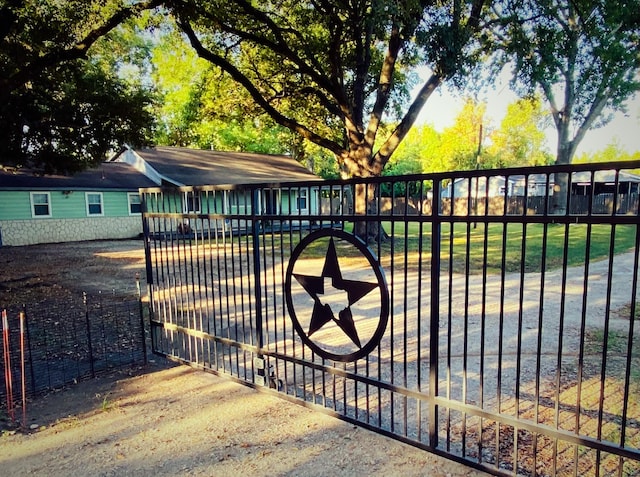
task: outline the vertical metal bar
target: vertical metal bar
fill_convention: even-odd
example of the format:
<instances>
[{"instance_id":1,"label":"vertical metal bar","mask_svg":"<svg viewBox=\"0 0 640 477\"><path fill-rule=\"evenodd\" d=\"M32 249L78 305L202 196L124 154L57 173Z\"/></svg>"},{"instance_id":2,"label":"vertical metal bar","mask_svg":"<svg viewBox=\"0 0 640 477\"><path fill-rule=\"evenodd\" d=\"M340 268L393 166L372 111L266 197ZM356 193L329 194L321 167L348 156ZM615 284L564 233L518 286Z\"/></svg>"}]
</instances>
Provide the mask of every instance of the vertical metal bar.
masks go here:
<instances>
[{"instance_id":1,"label":"vertical metal bar","mask_svg":"<svg viewBox=\"0 0 640 477\"><path fill-rule=\"evenodd\" d=\"M580 419L582 411L582 385L584 366L586 323L589 277L591 240L592 234L592 223L590 220L587 225L585 241L583 287L580 329L580 341L578 359L578 368L576 390L576 405L575 424L574 431L576 435L580 435ZM578 475L578 446L574 446L574 475ZM592 197L588 203L588 216L591 216L593 202ZM593 184L594 175L592 171L591 176L591 183Z\"/></svg>"},{"instance_id":2,"label":"vertical metal bar","mask_svg":"<svg viewBox=\"0 0 640 477\"><path fill-rule=\"evenodd\" d=\"M149 298L149 326L151 346L152 353L157 353L162 351L162 345L156 339L157 334L161 340L164 335L153 322L163 319L165 310L164 302L161 298L160 285L163 273L162 250L162 239L164 232L161 226L162 221L160 217L149 217L148 214L151 209L155 214L159 213L159 203L158 199L159 193L146 192L141 195L142 201L144 242L146 273L147 291ZM149 269L153 266L153 270Z\"/></svg>"},{"instance_id":3,"label":"vertical metal bar","mask_svg":"<svg viewBox=\"0 0 640 477\"><path fill-rule=\"evenodd\" d=\"M34 365L33 351L30 333L30 315L27 314L26 304L22 304L22 309L25 314L25 318L26 336L28 347L29 362L31 385L31 392L34 396L36 392L36 385Z\"/></svg>"},{"instance_id":4,"label":"vertical metal bar","mask_svg":"<svg viewBox=\"0 0 640 477\"><path fill-rule=\"evenodd\" d=\"M395 327L395 319L394 306L390 306L390 316L391 320L390 327L390 335L392 338L390 341L390 365L390 382L392 386L395 384L395 369L396 365L394 357L395 357L395 336L396 332ZM392 239L390 246L390 281L389 285L390 289L390 302L395 305L395 268L395 241ZM392 394L390 403L391 425L391 432L395 432L395 397L393 391ZM392 217L390 224L392 237L394 233L395 222ZM367 222L367 228L369 228L369 222ZM393 199L393 191L392 193L392 201ZM377 243L381 243L379 239ZM366 189L368 192L368 187Z\"/></svg>"},{"instance_id":5,"label":"vertical metal bar","mask_svg":"<svg viewBox=\"0 0 640 477\"><path fill-rule=\"evenodd\" d=\"M266 345L270 347L270 334L273 333L274 335L273 341L277 344L278 340L277 335L278 296L283 298L283 293L278 293L277 286L277 271L276 254L275 235L278 228L282 234L282 219L275 216L271 219L273 225L270 237L270 245L271 261L270 265L271 271L271 287L273 300L271 324L269 314L266 315L265 327L267 334L266 341ZM280 215L281 211L282 201L281 189L277 189L273 191L273 199L274 205L273 214ZM310 192L307 188L307 206L309 208ZM281 304L283 308L286 307L283 300ZM276 228L276 220L278 226ZM280 266L282 269L282 262Z\"/></svg>"},{"instance_id":6,"label":"vertical metal bar","mask_svg":"<svg viewBox=\"0 0 640 477\"><path fill-rule=\"evenodd\" d=\"M480 326L480 360L479 393L479 400L481 408L484 409L485 404L484 399L485 351L486 327L487 270L489 225L486 220L483 225L483 256L482 279L482 292ZM480 463L483 459L483 419L479 418L479 425L478 449L477 453L478 457L477 461ZM484 212L483 216L486 218L488 214L488 209L487 202L489 178L485 177L485 190L483 194Z\"/></svg>"},{"instance_id":7,"label":"vertical metal bar","mask_svg":"<svg viewBox=\"0 0 640 477\"><path fill-rule=\"evenodd\" d=\"M347 388L347 383L348 377L344 376L342 378L342 413L344 416L348 416L348 409ZM341 367L345 375L347 371L347 363L343 362Z\"/></svg>"},{"instance_id":8,"label":"vertical metal bar","mask_svg":"<svg viewBox=\"0 0 640 477\"><path fill-rule=\"evenodd\" d=\"M439 317L440 309L439 304L440 277L441 231L441 218L439 213L434 213L432 219L431 262L431 291L430 336L430 351L429 355L430 375L430 394L431 400L429 420L429 424L430 446L434 449L438 447L438 407L434 398L438 396L439 336ZM441 184L437 179L434 183L433 198L441 198Z\"/></svg>"},{"instance_id":9,"label":"vertical metal bar","mask_svg":"<svg viewBox=\"0 0 640 477\"><path fill-rule=\"evenodd\" d=\"M252 258L251 251L252 249L251 244L252 236L247 233L247 223L245 218L244 224L245 233L244 234L244 240L247 276L246 284L247 288L247 297L251 297L252 295L252 285L255 278L252 273L253 266L251 256ZM254 309L252 300L249 298L247 300L247 305L249 316L249 325L251 333L251 344L255 346L254 333ZM250 213L254 212L247 210L252 208L251 202L254 198L250 197L248 198L246 193L242 194L244 213L245 217ZM238 204L240 204L240 199L238 196Z\"/></svg>"},{"instance_id":10,"label":"vertical metal bar","mask_svg":"<svg viewBox=\"0 0 640 477\"><path fill-rule=\"evenodd\" d=\"M548 224L544 222L543 226L542 249L540 277L539 300L538 326L536 362L535 391L535 404L534 419L537 425L539 421L540 389L540 376L542 352L543 311L544 307L545 295L546 259L547 246ZM533 456L533 469L537 469L537 443L538 433L533 433L533 442L532 446Z\"/></svg>"},{"instance_id":11,"label":"vertical metal bar","mask_svg":"<svg viewBox=\"0 0 640 477\"><path fill-rule=\"evenodd\" d=\"M233 227L231 225L229 233L230 260L231 264L231 305L233 309L234 323L234 332L235 340L238 342L245 343L244 332L244 323L245 319L244 315L238 313L238 292L236 284L236 274L239 270L241 274L241 268L237 271L236 262L236 252ZM240 355L241 351L239 346L235 346L235 354L237 374L240 378ZM242 352L244 368L246 373L246 356L244 352ZM227 286L227 290L229 290L228 283L230 278L226 277ZM241 320L240 327L237 322Z\"/></svg>"},{"instance_id":12,"label":"vertical metal bar","mask_svg":"<svg viewBox=\"0 0 640 477\"><path fill-rule=\"evenodd\" d=\"M244 235L246 240L247 233L241 234L241 221L240 217L243 213L242 209L244 209L244 215L246 215L246 194L242 194L244 201L244 207L241 207L240 200L241 196L236 194L235 199L236 206L237 240L237 254L239 262L239 267L240 281L239 285L240 301L240 310L242 318L242 331L244 343L249 337L249 344L253 344L253 329L252 324L253 320L250 309L250 302L249 305L249 310L247 310L247 305L245 302L245 280L242 273L249 273L249 259L244 267L244 262L243 241L242 236ZM243 353L244 379L249 380L248 373L250 367L247 363L247 353ZM247 280L247 288L250 288L249 280ZM246 218L243 220L246 226ZM233 217L230 222L233 223Z\"/></svg>"},{"instance_id":13,"label":"vertical metal bar","mask_svg":"<svg viewBox=\"0 0 640 477\"><path fill-rule=\"evenodd\" d=\"M283 222L281 222L281 227L279 237L279 253L281 258L280 275L280 283L285 284L285 265L288 260L285 260L285 250L284 246L285 238L285 231ZM287 311L286 304L283 302L281 308L281 317L282 339L282 348L278 347L278 340L276 337L276 351L282 351L286 356L287 352L287 338L286 334L287 324ZM280 364L277 360L274 369L274 377L276 381L276 389L280 390L278 385L281 381L280 374ZM326 394L324 391L324 373L322 373L323 383L323 406L326 406ZM290 201L291 196L291 192L289 188L287 192ZM292 227L291 220L289 220L289 231ZM284 375L286 376L286 363L285 361ZM320 201L320 197L318 195L318 201ZM311 207L311 202L309 202L309 207ZM292 207L289 203L289 209ZM284 302L284 293L283 295L283 300Z\"/></svg>"},{"instance_id":14,"label":"vertical metal bar","mask_svg":"<svg viewBox=\"0 0 640 477\"><path fill-rule=\"evenodd\" d=\"M452 354L453 320L453 286L454 254L454 244L455 222L450 218L453 214L455 206L455 198L452 192L449 215L450 219L448 223L449 227L448 248L448 276L447 280L448 284L447 305L447 328L446 351L446 384L446 395L447 399L452 399L452 375L453 377ZM451 407L448 406L445 413L446 417L446 449L448 453L451 449Z\"/></svg>"},{"instance_id":15,"label":"vertical metal bar","mask_svg":"<svg viewBox=\"0 0 640 477\"><path fill-rule=\"evenodd\" d=\"M88 305L86 292L82 292L82 296L84 308L86 329L87 333L90 368L91 377L95 379L94 360L93 347L93 343L91 331L91 325Z\"/></svg>"},{"instance_id":16,"label":"vertical metal bar","mask_svg":"<svg viewBox=\"0 0 640 477\"><path fill-rule=\"evenodd\" d=\"M140 274L136 272L136 284L138 303L138 307L140 330L140 335L141 343L143 354L143 361L146 366L148 360L147 353L145 332L143 306L141 291L140 278Z\"/></svg>"},{"instance_id":17,"label":"vertical metal bar","mask_svg":"<svg viewBox=\"0 0 640 477\"><path fill-rule=\"evenodd\" d=\"M225 328L224 323L225 314L223 308L224 304L223 291L223 277L221 263L221 255L224 257L224 252L226 232L226 223L223 221L220 232L216 234L215 264L217 291L217 308L218 314L217 319L214 315L214 332L216 336L222 336ZM226 372L226 350L227 346L217 341L215 341L218 350L216 353L217 367ZM223 210L218 212L224 212L224 203ZM223 249L221 253L220 248ZM214 307L215 310L215 302Z\"/></svg>"},{"instance_id":18,"label":"vertical metal bar","mask_svg":"<svg viewBox=\"0 0 640 477\"><path fill-rule=\"evenodd\" d=\"M80 326L78 316L74 313L69 322L72 327L72 335L73 342L78 343L78 327ZM75 369L74 374L72 373L71 379L75 379L81 375L80 368L80 358L79 354L74 354L70 356L69 355L69 359L75 362ZM64 346L61 342L61 347L65 347Z\"/></svg>"},{"instance_id":19,"label":"vertical metal bar","mask_svg":"<svg viewBox=\"0 0 640 477\"><path fill-rule=\"evenodd\" d=\"M417 253L418 257L417 284L417 301L416 305L417 309L416 324L417 329L416 350L416 356L417 362L422 364L422 349L421 345L422 341L422 271L424 221L420 220L418 223L418 244ZM417 440L422 443L422 401L420 400L417 406ZM420 181L419 191L420 203L419 214L421 217L424 213L423 206L425 200L424 181ZM422 366L418 364L416 369L417 389L421 394L423 392L422 381ZM433 209L433 201L432 203L432 211Z\"/></svg>"},{"instance_id":20,"label":"vertical metal bar","mask_svg":"<svg viewBox=\"0 0 640 477\"><path fill-rule=\"evenodd\" d=\"M602 354L601 361L600 387L597 418L597 431L596 436L598 440L602 440L602 431L605 395L605 387L607 372L609 335L611 306L611 297L613 282L612 278L614 262L615 246L616 224L612 223L610 232L609 257L607 273L605 317ZM601 452L598 448L596 451L596 477L600 472ZM613 210L616 211L616 201L614 196Z\"/></svg>"},{"instance_id":21,"label":"vertical metal bar","mask_svg":"<svg viewBox=\"0 0 640 477\"><path fill-rule=\"evenodd\" d=\"M217 290L217 295L214 291L212 294L217 296L217 300L214 299L214 315L213 319L214 329L214 333L216 337L224 337L224 330L229 328L224 323L226 314L224 313L223 274L223 270L222 263L224 259L225 238L227 231L227 226L232 227L232 223L223 219L219 229L216 229L215 240L215 258L212 252L211 261L212 274L215 267L215 275L212 279L215 283ZM227 365L227 360L228 346L214 339L216 356L216 367L224 372L228 372ZM219 214L227 212L227 197L224 197L219 209L215 211ZM214 207L218 207L217 202Z\"/></svg>"},{"instance_id":22,"label":"vertical metal bar","mask_svg":"<svg viewBox=\"0 0 640 477\"><path fill-rule=\"evenodd\" d=\"M554 427L559 430L560 422L560 410L561 388L564 337L566 298L568 259L569 235L569 224L564 224L562 268L559 321L558 332L558 351L556 363L555 391ZM558 446L558 439L555 437L553 448L552 475L556 474Z\"/></svg>"},{"instance_id":23,"label":"vertical metal bar","mask_svg":"<svg viewBox=\"0 0 640 477\"><path fill-rule=\"evenodd\" d=\"M178 240L178 264L180 271L181 284L180 291L180 297L181 305L180 309L181 325L190 328L190 312L191 308L190 304L189 265L187 255L187 244L189 231L186 227L183 233L182 240ZM192 348L192 338L188 333L182 332L183 346L181 357L183 359L191 360ZM183 197L184 202L183 207L186 205L187 210L182 209L181 219L183 224L188 212L191 195L187 192Z\"/></svg>"},{"instance_id":24,"label":"vertical metal bar","mask_svg":"<svg viewBox=\"0 0 640 477\"><path fill-rule=\"evenodd\" d=\"M252 203L251 202L252 234L253 260L253 272L255 283L254 291L256 319L256 332L258 352L258 358L262 358L263 346L264 346L263 327L262 302L262 288L261 279L260 256L260 224L258 221L259 212L258 208L260 189L252 187L251 191ZM257 373L260 374L260 369Z\"/></svg>"},{"instance_id":25,"label":"vertical metal bar","mask_svg":"<svg viewBox=\"0 0 640 477\"><path fill-rule=\"evenodd\" d=\"M170 259L167 263L168 280L173 279L173 285L175 289L175 293L170 293L170 298L172 307L172 311L170 317L172 323L180 324L178 314L181 307L178 306L178 300L181 294L179 289L181 285L179 268L176 264L175 254L177 237L177 231L175 235L172 228L170 235L171 237L170 246L167 242L167 250L168 260L170 255ZM182 333L175 331L175 338L172 330L171 339L171 355L176 356L178 347L177 342L183 341ZM178 207L176 203L180 194L175 193L173 196L173 204L176 216L176 230L178 225L178 220L181 220L178 211ZM171 211L171 203L168 203L169 208ZM172 221L169 222L173 225Z\"/></svg>"},{"instance_id":26,"label":"vertical metal bar","mask_svg":"<svg viewBox=\"0 0 640 477\"><path fill-rule=\"evenodd\" d=\"M507 242L508 224L506 220L507 208L507 194L508 184L505 180L505 191L503 196L502 225L501 256L500 289L499 321L498 340L498 355L496 396L497 402L497 413L501 415L502 409L502 384L503 362L504 336L504 324L505 314L504 314L506 279L506 258ZM500 440L501 429L500 428L500 421L495 421L495 435L496 439L495 444L496 468L500 468L501 453Z\"/></svg>"},{"instance_id":27,"label":"vertical metal bar","mask_svg":"<svg viewBox=\"0 0 640 477\"><path fill-rule=\"evenodd\" d=\"M635 226L635 241L632 286L630 309L628 334L626 364L625 369L625 379L622 416L622 422L620 436L620 447L625 447L628 416L629 399L632 363L634 343L634 329L638 308L636 299L638 291L638 278L640 254L640 223ZM622 458L620 458L619 465L620 470L623 466ZM639 215L640 211L636 211L636 215Z\"/></svg>"},{"instance_id":28,"label":"vertical metal bar","mask_svg":"<svg viewBox=\"0 0 640 477\"><path fill-rule=\"evenodd\" d=\"M154 292L154 274L151 249L151 232L149 224L151 219L148 215L150 205L148 200L150 192L139 191L141 202L141 214L143 234L143 245L145 253L145 273L146 277L147 291L149 298L149 327L151 343L151 351L154 352L160 351L156 349L157 344L154 338L155 331L155 327L152 323L155 317L155 305L156 295ZM155 239L154 240L154 251L157 252L153 254L156 259L155 270L156 274L160 272L161 267L157 263L158 258ZM145 360L145 365L147 362L146 349L146 345L144 346ZM144 324L141 322L143 336L144 338ZM156 195L155 206L157 207L158 200Z\"/></svg>"},{"instance_id":29,"label":"vertical metal bar","mask_svg":"<svg viewBox=\"0 0 640 477\"><path fill-rule=\"evenodd\" d=\"M382 351L380 345L376 356L378 368L377 378L380 382L382 379ZM383 418L383 413L382 406L378 405L378 425L382 428ZM378 241L376 252L381 261L382 254L381 241ZM378 387L378 403L382 403L382 392L380 387ZM393 323L393 305L391 308L389 317L391 321L391 327ZM392 358L389 362L391 366L390 373L393 374L393 362ZM390 419L393 420L393 408L390 406ZM393 392L389 391L391 403L393 403ZM393 332L390 333L391 339L391 347L393 344ZM390 269L391 274L393 277L393 267L391 264ZM365 191L367 191L368 187L365 187ZM393 298L391 298L391 303L393 303ZM390 260L393 255L391 254Z\"/></svg>"},{"instance_id":30,"label":"vertical metal bar","mask_svg":"<svg viewBox=\"0 0 640 477\"><path fill-rule=\"evenodd\" d=\"M194 236L194 242L191 247L191 260L193 287L192 298L193 296L193 328L200 332L204 332L203 325L203 308L207 302L203 298L203 281L201 259L204 255L205 234L204 203L208 201L208 193L198 190L198 202L200 205L199 215L194 220L195 224L192 228ZM204 360L205 352L204 353L205 342L203 336L200 334L198 338L194 337L195 347L195 361L203 366L206 364Z\"/></svg>"},{"instance_id":31,"label":"vertical metal bar","mask_svg":"<svg viewBox=\"0 0 640 477\"><path fill-rule=\"evenodd\" d=\"M515 415L516 419L520 419L520 409L522 360L522 349L524 310L524 291L525 275L526 251L527 223L522 223L522 234L520 254L520 270L519 285L518 308L517 343L516 360L515 403ZM513 459L514 471L518 473L518 456L519 438L518 429L514 427L513 446Z\"/></svg>"},{"instance_id":32,"label":"vertical metal bar","mask_svg":"<svg viewBox=\"0 0 640 477\"><path fill-rule=\"evenodd\" d=\"M203 232L202 243L203 241L202 254L202 274L204 282L204 308L207 316L201 318L200 326L203 332L209 335L211 332L211 322L213 298L209 295L212 284L209 280L211 271L206 268L211 259L212 249L212 239L211 235L212 227L216 227L215 218L213 225L211 216L212 212L211 210L212 200L215 205L216 195L216 191L214 190L206 193L203 204L206 204L206 210L201 211L207 216L207 228ZM213 366L211 350L213 344L215 351L215 342L207 339L203 341L203 365L210 368L214 367Z\"/></svg>"},{"instance_id":33,"label":"vertical metal bar","mask_svg":"<svg viewBox=\"0 0 640 477\"><path fill-rule=\"evenodd\" d=\"M467 220L465 223L465 247L464 256L465 264L464 293L463 352L462 387L462 399L463 404L468 404L468 353L469 331L469 318L470 268L470 261L471 223ZM467 427L467 416L466 412L462 412L462 456L466 458L467 448L466 450ZM467 205L471 205L472 200L471 193L471 185L470 183ZM470 208L467 210L467 217L471 212ZM477 222L474 221L474 227ZM476 179L476 186L477 184L477 176Z\"/></svg>"},{"instance_id":34,"label":"vertical metal bar","mask_svg":"<svg viewBox=\"0 0 640 477\"><path fill-rule=\"evenodd\" d=\"M178 249L178 254L182 249L180 264L183 272L182 277L183 282L180 291L180 295L182 302L182 309L180 314L182 317L182 325L191 328L191 314L192 310L191 301L192 280L189 278L193 271L193 265L189 260L189 255L191 248L191 224L186 228L182 238L182 247ZM192 362L193 350L193 339L191 335L183 332L182 334L185 345L182 356ZM191 223L191 220L188 215L190 211L189 209L194 207L194 193L192 188L191 192L187 192L185 197L186 211L183 208L183 224L185 217Z\"/></svg>"},{"instance_id":35,"label":"vertical metal bar","mask_svg":"<svg viewBox=\"0 0 640 477\"><path fill-rule=\"evenodd\" d=\"M194 188L191 192L192 211L190 211L188 241L184 240L185 252L185 268L187 281L188 317L188 325L189 329L197 329L197 319L199 307L198 302L197 295L200 285L197 254L198 252L199 242L198 238L199 230L197 213L201 207L201 196L199 190ZM197 364L200 362L198 352L198 339L194 336L189 336L189 359ZM194 248L196 251L196 256L194 261ZM197 272L193 270L196 268Z\"/></svg>"},{"instance_id":36,"label":"vertical metal bar","mask_svg":"<svg viewBox=\"0 0 640 477\"><path fill-rule=\"evenodd\" d=\"M51 387L51 372L50 361L49 356L50 358L50 352L47 333L47 326L45 325L49 316L49 312L47 310L45 319L42 320L42 325L43 345L42 347L45 351L45 358L46 374L48 387Z\"/></svg>"},{"instance_id":37,"label":"vertical metal bar","mask_svg":"<svg viewBox=\"0 0 640 477\"><path fill-rule=\"evenodd\" d=\"M404 229L404 260L403 264L404 272L403 280L404 284L403 303L403 326L404 332L403 355L404 359L403 376L403 385L408 388L408 328L409 324L408 319L408 300L407 296L408 278L408 232L409 226L408 215L409 189L410 185L408 181L404 179L404 187L405 191L404 196L403 219ZM404 400L404 435L408 436L408 404L406 394ZM392 234L391 242L395 242L394 238L394 234ZM393 202L391 212L393 212Z\"/></svg>"}]
</instances>

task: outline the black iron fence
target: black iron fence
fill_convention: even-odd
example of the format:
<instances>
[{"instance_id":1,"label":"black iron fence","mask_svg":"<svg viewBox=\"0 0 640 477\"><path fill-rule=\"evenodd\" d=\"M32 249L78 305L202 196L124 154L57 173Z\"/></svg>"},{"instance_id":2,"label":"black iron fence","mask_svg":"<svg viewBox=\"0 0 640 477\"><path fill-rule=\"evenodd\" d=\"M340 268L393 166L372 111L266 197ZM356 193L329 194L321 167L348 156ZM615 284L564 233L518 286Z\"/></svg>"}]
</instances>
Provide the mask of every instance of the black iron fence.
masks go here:
<instances>
[{"instance_id":1,"label":"black iron fence","mask_svg":"<svg viewBox=\"0 0 640 477\"><path fill-rule=\"evenodd\" d=\"M375 431L497 475L594 475L640 476L640 350L638 294L640 227L637 196L640 179L629 171L640 167L634 163L475 171L343 181L143 190L143 198L153 351L253 384ZM196 196L198 207L187 207Z\"/></svg>"},{"instance_id":2,"label":"black iron fence","mask_svg":"<svg viewBox=\"0 0 640 477\"><path fill-rule=\"evenodd\" d=\"M0 364L5 381L0 386L1 405L6 411L11 409L12 404L20 402L24 394L30 397L112 370L146 362L144 306L140 298L131 295L123 296L110 293L78 296L76 300L58 301L53 297L44 302L9 308L2 310L3 360Z\"/></svg>"}]
</instances>

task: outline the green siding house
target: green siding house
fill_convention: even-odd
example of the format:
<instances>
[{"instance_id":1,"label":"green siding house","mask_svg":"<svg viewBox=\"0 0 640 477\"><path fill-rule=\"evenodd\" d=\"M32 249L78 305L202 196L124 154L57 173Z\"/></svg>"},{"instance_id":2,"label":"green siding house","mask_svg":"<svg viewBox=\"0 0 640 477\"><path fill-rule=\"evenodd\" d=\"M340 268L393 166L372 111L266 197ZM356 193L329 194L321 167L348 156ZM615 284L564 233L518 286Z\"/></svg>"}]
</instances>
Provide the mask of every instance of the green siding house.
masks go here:
<instances>
[{"instance_id":1,"label":"green siding house","mask_svg":"<svg viewBox=\"0 0 640 477\"><path fill-rule=\"evenodd\" d=\"M73 176L51 175L39 175L24 169L0 169L0 244L6 246L100 239L114 239L135 237L141 233L140 200L138 189L156 184L127 164L105 163L98 168L85 171Z\"/></svg>"},{"instance_id":2,"label":"green siding house","mask_svg":"<svg viewBox=\"0 0 640 477\"><path fill-rule=\"evenodd\" d=\"M0 167L0 246L12 246L86 240L132 238L140 235L142 231L139 189L162 186L175 189L173 207L185 214L202 212L203 207L212 207L210 201L215 196L215 210L225 213L251 213L249 198L240 190L233 190L233 185L259 183L318 181L320 179L288 156L220 152L171 147L161 147L137 150L126 147L108 161L93 169L84 171L72 176L38 174L31 170ZM296 212L302 215L314 214L318 201L318 186L282 188L276 187L264 189L258 201L262 213ZM193 192L181 191L185 186L228 185L228 190L217 192L209 197L194 196Z\"/></svg>"}]
</instances>

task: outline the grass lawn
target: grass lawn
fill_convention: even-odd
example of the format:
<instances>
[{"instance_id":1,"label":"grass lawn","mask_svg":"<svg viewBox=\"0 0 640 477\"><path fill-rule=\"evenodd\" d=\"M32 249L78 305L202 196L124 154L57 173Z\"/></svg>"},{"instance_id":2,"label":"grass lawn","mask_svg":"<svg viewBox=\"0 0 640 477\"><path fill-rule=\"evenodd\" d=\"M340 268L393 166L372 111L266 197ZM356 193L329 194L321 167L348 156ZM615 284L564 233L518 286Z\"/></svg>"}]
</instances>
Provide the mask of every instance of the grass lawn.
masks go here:
<instances>
[{"instance_id":1,"label":"grass lawn","mask_svg":"<svg viewBox=\"0 0 640 477\"><path fill-rule=\"evenodd\" d=\"M508 272L519 272L524 265L524 272L540 272L544 263L546 270L561 268L565 259L568 267L583 264L587 258L592 261L601 260L607 257L613 240L615 254L629 251L635 244L637 226L620 224L613 229L611 225L553 224L490 224L486 227L480 223L476 226L459 223L453 225L453 232L450 224L443 224L441 235L441 267L458 272L465 272L468 264L469 274L481 273L484 267L490 273L497 273L504 268ZM384 228L395 240L385 242L381 246L371 245L385 265L393 254L396 264L407 248L406 266L412 268L421 260L424 267L430 264L432 239L430 223L383 222ZM327 249L317 244L314 249L320 257ZM587 256L587 242L590 235L590 240ZM352 226L346 225L345 230L351 230Z\"/></svg>"}]
</instances>

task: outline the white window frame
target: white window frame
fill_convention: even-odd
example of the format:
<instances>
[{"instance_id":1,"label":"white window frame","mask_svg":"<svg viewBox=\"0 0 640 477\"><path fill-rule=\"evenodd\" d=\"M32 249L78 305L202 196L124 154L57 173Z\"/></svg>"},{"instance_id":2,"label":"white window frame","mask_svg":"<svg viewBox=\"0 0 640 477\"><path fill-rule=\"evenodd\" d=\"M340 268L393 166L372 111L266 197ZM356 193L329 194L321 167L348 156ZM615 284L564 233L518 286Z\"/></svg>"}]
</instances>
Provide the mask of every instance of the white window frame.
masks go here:
<instances>
[{"instance_id":1,"label":"white window frame","mask_svg":"<svg viewBox=\"0 0 640 477\"><path fill-rule=\"evenodd\" d=\"M48 218L52 217L51 196L50 192L31 192L30 194L31 210L32 218ZM42 195L47 197L47 203L46 201L47 209L48 213L44 215L42 214L36 214L36 205L41 206L46 204L39 204L41 203L36 204L34 200L34 196L39 196L37 195Z\"/></svg>"},{"instance_id":2,"label":"white window frame","mask_svg":"<svg viewBox=\"0 0 640 477\"><path fill-rule=\"evenodd\" d=\"M309 190L305 188L298 189L298 193L296 197L296 210L302 212L308 212L309 210ZM300 208L300 201L304 199L304 207Z\"/></svg>"},{"instance_id":3,"label":"white window frame","mask_svg":"<svg viewBox=\"0 0 640 477\"><path fill-rule=\"evenodd\" d=\"M141 215L141 196L137 193L128 193L127 195L128 201L129 216L137 216ZM131 208L132 206L133 205L139 205L140 207L140 212L132 212ZM136 198L139 202L133 204L132 199Z\"/></svg>"},{"instance_id":4,"label":"white window frame","mask_svg":"<svg viewBox=\"0 0 640 477\"><path fill-rule=\"evenodd\" d=\"M97 217L104 216L104 201L102 192L85 192L86 212L88 217ZM90 196L99 196L100 200L100 213L92 213L90 210L90 205L97 205L95 204L90 204L89 200Z\"/></svg>"},{"instance_id":5,"label":"white window frame","mask_svg":"<svg viewBox=\"0 0 640 477\"><path fill-rule=\"evenodd\" d=\"M190 192L183 192L183 203L182 201L183 208L183 213L190 214L190 213L195 214L200 214L202 210L202 199L201 195L199 191L194 191ZM194 210L189 210L190 197L192 198L191 203L195 205Z\"/></svg>"}]
</instances>

